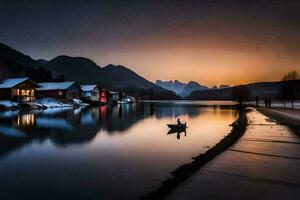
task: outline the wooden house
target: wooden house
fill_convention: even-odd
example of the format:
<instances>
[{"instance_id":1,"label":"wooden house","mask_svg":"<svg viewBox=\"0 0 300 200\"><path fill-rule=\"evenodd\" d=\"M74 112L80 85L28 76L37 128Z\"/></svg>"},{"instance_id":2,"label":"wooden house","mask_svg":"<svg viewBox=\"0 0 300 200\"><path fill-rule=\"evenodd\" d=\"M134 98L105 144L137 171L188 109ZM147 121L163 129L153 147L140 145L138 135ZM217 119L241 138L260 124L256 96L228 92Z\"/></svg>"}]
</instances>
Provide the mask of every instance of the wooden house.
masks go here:
<instances>
[{"instance_id":1,"label":"wooden house","mask_svg":"<svg viewBox=\"0 0 300 200\"><path fill-rule=\"evenodd\" d=\"M28 78L14 78L10 79L6 79L0 83L0 99L3 100L8 100L16 102L30 102L35 100L36 94L36 90L38 86L36 83Z\"/></svg>"},{"instance_id":2,"label":"wooden house","mask_svg":"<svg viewBox=\"0 0 300 200\"><path fill-rule=\"evenodd\" d=\"M82 93L82 97L91 99L92 100L96 101L100 101L100 91L97 85L80 85L81 88L83 92Z\"/></svg>"},{"instance_id":3,"label":"wooden house","mask_svg":"<svg viewBox=\"0 0 300 200\"><path fill-rule=\"evenodd\" d=\"M70 82L47 82L37 84L40 86L37 90L37 96L40 98L50 98L65 99L69 100L73 99L77 99L81 97L82 91L81 87L74 81Z\"/></svg>"}]
</instances>

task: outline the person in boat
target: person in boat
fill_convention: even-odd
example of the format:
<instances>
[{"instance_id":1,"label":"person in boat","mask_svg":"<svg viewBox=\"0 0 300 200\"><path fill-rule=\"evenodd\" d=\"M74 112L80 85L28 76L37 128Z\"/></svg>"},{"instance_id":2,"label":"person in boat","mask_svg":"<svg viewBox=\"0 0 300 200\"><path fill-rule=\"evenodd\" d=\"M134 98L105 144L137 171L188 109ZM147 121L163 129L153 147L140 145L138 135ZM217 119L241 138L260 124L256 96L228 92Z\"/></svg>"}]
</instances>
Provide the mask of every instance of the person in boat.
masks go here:
<instances>
[{"instance_id":1,"label":"person in boat","mask_svg":"<svg viewBox=\"0 0 300 200\"><path fill-rule=\"evenodd\" d=\"M181 125L182 124L179 118L177 120L178 125Z\"/></svg>"}]
</instances>

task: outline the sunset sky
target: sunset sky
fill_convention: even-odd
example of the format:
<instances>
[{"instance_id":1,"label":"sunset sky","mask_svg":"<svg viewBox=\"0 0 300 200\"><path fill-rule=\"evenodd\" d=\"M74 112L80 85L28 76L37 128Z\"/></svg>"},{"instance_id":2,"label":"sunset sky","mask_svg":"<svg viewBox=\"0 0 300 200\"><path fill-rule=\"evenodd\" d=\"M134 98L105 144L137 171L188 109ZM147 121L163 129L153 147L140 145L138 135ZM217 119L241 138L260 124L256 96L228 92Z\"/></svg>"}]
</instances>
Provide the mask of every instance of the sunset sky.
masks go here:
<instances>
[{"instance_id":1,"label":"sunset sky","mask_svg":"<svg viewBox=\"0 0 300 200\"><path fill-rule=\"evenodd\" d=\"M12 1L0 0L0 41L37 59L51 59L59 55L81 56L91 58L100 66L104 66L110 63L124 65L151 81L176 79L182 81L193 80L205 85L226 84L232 85L260 81L280 80L284 73L292 69L300 70L300 1L219 1L215 0L183 1L176 0L172 1L70 1Z\"/></svg>"}]
</instances>

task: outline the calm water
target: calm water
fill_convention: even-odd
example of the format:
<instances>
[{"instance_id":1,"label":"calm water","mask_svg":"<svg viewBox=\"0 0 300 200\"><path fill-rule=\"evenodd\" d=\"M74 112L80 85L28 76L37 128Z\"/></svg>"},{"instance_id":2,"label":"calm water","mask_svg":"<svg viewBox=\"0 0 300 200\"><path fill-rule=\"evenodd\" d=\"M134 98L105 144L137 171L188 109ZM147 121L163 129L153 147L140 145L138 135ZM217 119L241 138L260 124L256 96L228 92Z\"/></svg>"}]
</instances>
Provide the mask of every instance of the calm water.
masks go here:
<instances>
[{"instance_id":1,"label":"calm water","mask_svg":"<svg viewBox=\"0 0 300 200\"><path fill-rule=\"evenodd\" d=\"M135 199L140 195L150 191L158 186L163 180L169 176L169 172L176 168L180 165L191 161L191 157L205 151L230 132L229 124L237 118L238 113L230 106L210 106L216 103L194 102L147 102L134 105L124 105L111 108L107 107L76 109L50 109L42 111L13 111L0 113L0 199ZM181 121L189 123L186 133L178 133L168 134L167 123L174 123L179 116Z\"/></svg>"}]
</instances>

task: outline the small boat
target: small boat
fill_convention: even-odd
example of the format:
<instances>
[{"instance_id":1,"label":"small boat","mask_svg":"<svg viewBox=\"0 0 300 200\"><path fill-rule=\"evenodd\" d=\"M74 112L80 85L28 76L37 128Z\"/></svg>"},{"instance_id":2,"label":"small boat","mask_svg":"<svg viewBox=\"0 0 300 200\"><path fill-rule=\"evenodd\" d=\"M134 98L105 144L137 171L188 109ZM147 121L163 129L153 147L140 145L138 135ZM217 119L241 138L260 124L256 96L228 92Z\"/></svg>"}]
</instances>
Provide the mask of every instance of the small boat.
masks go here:
<instances>
[{"instance_id":1,"label":"small boat","mask_svg":"<svg viewBox=\"0 0 300 200\"><path fill-rule=\"evenodd\" d=\"M168 127L173 130L182 130L187 128L186 123L182 124L167 124Z\"/></svg>"},{"instance_id":2,"label":"small boat","mask_svg":"<svg viewBox=\"0 0 300 200\"><path fill-rule=\"evenodd\" d=\"M182 132L186 133L186 128L181 128L183 129L170 129L167 134L168 135L176 133L177 134L184 133Z\"/></svg>"}]
</instances>

